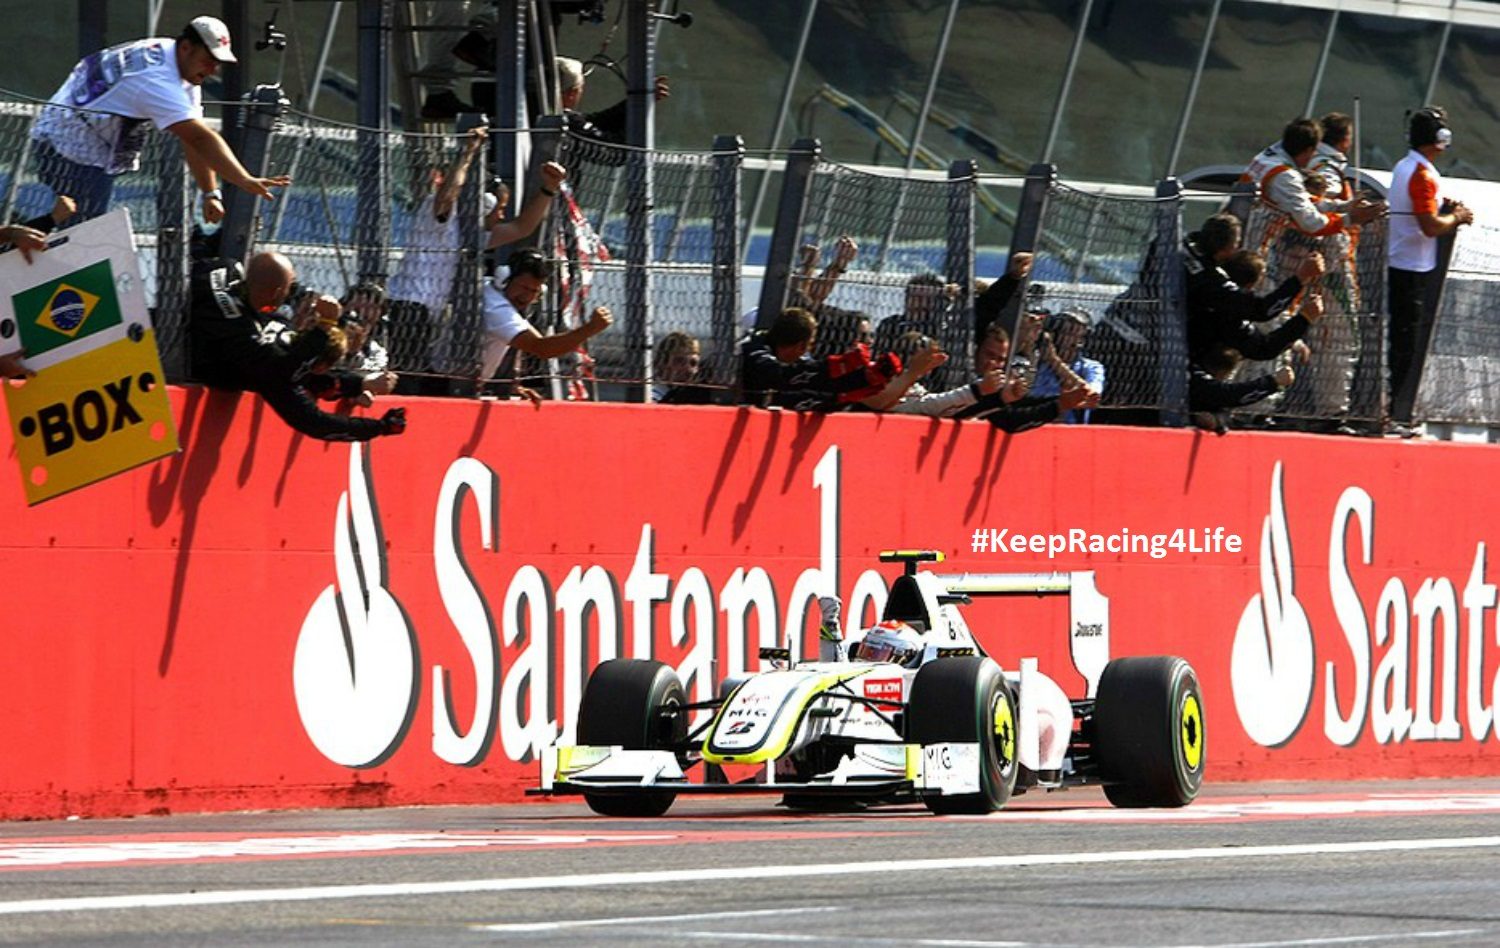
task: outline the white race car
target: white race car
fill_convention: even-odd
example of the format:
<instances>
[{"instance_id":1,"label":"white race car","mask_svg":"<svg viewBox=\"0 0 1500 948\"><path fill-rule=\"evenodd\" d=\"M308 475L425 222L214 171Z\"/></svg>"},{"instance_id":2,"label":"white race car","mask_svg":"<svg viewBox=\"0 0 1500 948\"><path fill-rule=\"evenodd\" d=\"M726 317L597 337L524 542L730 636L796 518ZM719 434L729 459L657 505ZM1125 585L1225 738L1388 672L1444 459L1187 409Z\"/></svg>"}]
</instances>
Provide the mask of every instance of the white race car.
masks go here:
<instances>
[{"instance_id":1,"label":"white race car","mask_svg":"<svg viewBox=\"0 0 1500 948\"><path fill-rule=\"evenodd\" d=\"M542 756L540 795L582 794L590 809L608 816L660 816L681 793L778 793L794 809L835 809L919 800L935 813L986 813L1004 806L1014 792L1098 783L1115 806L1183 806L1197 797L1206 760L1202 700L1196 673L1181 657L1109 658L1108 600L1095 590L1092 573L936 575L916 565L943 559L936 551L882 552L882 562L904 562L904 574L895 579L880 623L846 638L839 661L794 661L789 648L761 649L770 670L721 682L716 700L691 704L674 669L655 660L613 659L596 666L584 690L577 719L577 746L550 746ZM1068 594L1070 602L1070 649L1074 665L1087 683L1087 694L1073 700L1029 658L1011 673L986 656L958 611L972 596ZM712 711L699 727L689 730L693 713Z\"/></svg>"}]
</instances>

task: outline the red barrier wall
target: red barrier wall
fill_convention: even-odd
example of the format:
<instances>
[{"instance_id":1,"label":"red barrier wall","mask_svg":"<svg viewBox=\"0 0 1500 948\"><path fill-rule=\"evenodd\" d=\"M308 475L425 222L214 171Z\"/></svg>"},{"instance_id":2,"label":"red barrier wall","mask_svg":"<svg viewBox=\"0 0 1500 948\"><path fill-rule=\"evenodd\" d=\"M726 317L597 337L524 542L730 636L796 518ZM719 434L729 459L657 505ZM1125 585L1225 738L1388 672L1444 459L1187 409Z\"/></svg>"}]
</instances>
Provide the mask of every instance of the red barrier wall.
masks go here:
<instances>
[{"instance_id":1,"label":"red barrier wall","mask_svg":"<svg viewBox=\"0 0 1500 948\"><path fill-rule=\"evenodd\" d=\"M412 401L409 433L362 450L295 437L254 398L192 389L173 392L185 452L30 510L24 506L8 432L0 436L11 469L0 480L6 598L0 689L0 818L255 807L514 800L535 777L534 751L568 728L585 671L603 655L654 655L679 666L700 694L802 615L812 592L832 584L856 612L897 572L874 561L880 548L930 546L948 552L947 572L1092 570L1111 603L1113 655L1180 653L1198 668L1206 701L1210 780L1385 777L1500 773L1493 724L1500 631L1486 549L1498 532L1494 447L1239 433L1221 439L1187 431L1052 427L1009 438L984 425L872 416L814 416L721 409ZM1003 663L1031 654L1073 694L1082 686L1066 655L1066 603L1049 599L976 604L969 621ZM1013 536L1079 532L1084 550L1014 551ZM1127 533L1172 535L1181 528L1180 549L1109 551ZM973 533L982 527L1006 549L977 552Z\"/></svg>"}]
</instances>

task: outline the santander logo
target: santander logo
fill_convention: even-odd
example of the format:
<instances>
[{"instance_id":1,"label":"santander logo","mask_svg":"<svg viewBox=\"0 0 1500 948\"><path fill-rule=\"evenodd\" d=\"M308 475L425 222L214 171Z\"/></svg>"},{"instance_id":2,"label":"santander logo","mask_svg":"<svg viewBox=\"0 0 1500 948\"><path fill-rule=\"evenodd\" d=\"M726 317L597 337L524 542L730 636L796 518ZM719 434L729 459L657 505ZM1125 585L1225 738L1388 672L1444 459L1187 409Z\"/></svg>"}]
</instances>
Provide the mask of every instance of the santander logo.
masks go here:
<instances>
[{"instance_id":1,"label":"santander logo","mask_svg":"<svg viewBox=\"0 0 1500 948\"><path fill-rule=\"evenodd\" d=\"M310 608L298 637L293 664L294 692L303 726L317 749L331 761L350 767L369 767L383 762L398 746L410 724L415 705L416 642L403 610L386 587L386 563L377 510L372 497L367 454L357 442L350 453L350 488L340 497L335 524L335 584L325 588Z\"/></svg>"},{"instance_id":2,"label":"santander logo","mask_svg":"<svg viewBox=\"0 0 1500 948\"><path fill-rule=\"evenodd\" d=\"M497 750L511 761L527 762L556 740L571 741L587 673L597 662L616 657L654 658L668 645L691 701L708 701L719 680L757 667L759 648L789 642L799 654L818 596L843 589L848 617L879 616L889 593L883 575L872 568L843 583L839 563L840 450L830 445L812 471L812 486L818 493L819 538L815 561L783 589L760 565L721 566L717 582L696 565L671 575L656 565L657 531L649 521L641 524L636 551L626 570L617 573L599 563L579 564L559 578L526 563L516 563L507 585L497 590L482 578L496 575L492 558L501 554L500 476L480 460L463 456L450 464L436 500L433 527L433 566L446 623L424 616L421 636L457 635L475 684L473 710L458 712L450 698L452 669L431 665L432 755L455 766L478 766ZM383 764L408 738L423 684L417 634L390 589L367 447L351 445L348 491L341 496L335 521L335 581L315 599L304 621L293 657L294 694L304 729L319 753L348 768ZM460 525L471 517L480 525L478 548L463 548Z\"/></svg>"},{"instance_id":3,"label":"santander logo","mask_svg":"<svg viewBox=\"0 0 1500 948\"><path fill-rule=\"evenodd\" d=\"M1247 734L1257 743L1272 748L1288 741L1301 725L1312 697L1314 680L1313 637L1307 614L1295 594L1291 544L1283 496L1283 468L1279 462L1272 473L1271 511L1263 523L1260 545L1261 592L1253 596L1243 611L1235 635L1231 659L1231 675L1236 709Z\"/></svg>"},{"instance_id":4,"label":"santander logo","mask_svg":"<svg viewBox=\"0 0 1500 948\"><path fill-rule=\"evenodd\" d=\"M1282 464L1277 464L1272 475L1270 509L1261 534L1260 592L1252 596L1240 617L1231 652L1231 680L1235 709L1246 734L1259 745L1276 748L1295 738L1309 715L1320 681L1315 653L1322 653L1322 731L1329 744L1349 748L1368 738L1379 744L1424 741L1487 741L1494 727L1500 687L1494 656L1486 679L1486 614L1495 611L1500 592L1487 578L1487 543L1479 541L1461 594L1457 583L1445 576L1422 577L1413 593L1401 576L1389 576L1373 597L1356 584L1354 566L1365 576L1375 561L1376 503L1360 486L1347 486L1334 506L1328 533L1327 602L1338 633L1317 636L1304 603L1313 601L1296 583L1291 524L1284 497Z\"/></svg>"}]
</instances>

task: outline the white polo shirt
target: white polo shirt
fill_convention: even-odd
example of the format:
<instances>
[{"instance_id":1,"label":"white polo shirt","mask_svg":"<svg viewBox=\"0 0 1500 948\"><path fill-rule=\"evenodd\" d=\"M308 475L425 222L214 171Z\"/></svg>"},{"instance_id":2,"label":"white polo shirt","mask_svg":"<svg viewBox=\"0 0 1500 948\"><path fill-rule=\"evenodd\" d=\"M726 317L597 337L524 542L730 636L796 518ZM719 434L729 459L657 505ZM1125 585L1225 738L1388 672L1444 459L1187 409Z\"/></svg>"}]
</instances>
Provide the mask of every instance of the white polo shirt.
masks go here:
<instances>
[{"instance_id":1,"label":"white polo shirt","mask_svg":"<svg viewBox=\"0 0 1500 948\"><path fill-rule=\"evenodd\" d=\"M1437 240L1422 233L1416 214L1438 214L1441 203L1440 193L1441 175L1427 158L1415 150L1411 150L1394 168L1388 195L1390 214L1387 260L1390 267L1413 272L1430 272L1437 265Z\"/></svg>"},{"instance_id":2,"label":"white polo shirt","mask_svg":"<svg viewBox=\"0 0 1500 948\"><path fill-rule=\"evenodd\" d=\"M514 338L525 331L535 331L533 326L514 306L493 281L486 281L483 293L483 317L481 381L487 381L493 377L503 361Z\"/></svg>"},{"instance_id":3,"label":"white polo shirt","mask_svg":"<svg viewBox=\"0 0 1500 948\"><path fill-rule=\"evenodd\" d=\"M123 44L90 55L81 60L41 112L31 132L32 139L48 142L59 154L75 162L118 174L137 169L149 122L161 130L185 120L202 118L201 89L182 78L177 63L175 38L154 38Z\"/></svg>"}]
</instances>

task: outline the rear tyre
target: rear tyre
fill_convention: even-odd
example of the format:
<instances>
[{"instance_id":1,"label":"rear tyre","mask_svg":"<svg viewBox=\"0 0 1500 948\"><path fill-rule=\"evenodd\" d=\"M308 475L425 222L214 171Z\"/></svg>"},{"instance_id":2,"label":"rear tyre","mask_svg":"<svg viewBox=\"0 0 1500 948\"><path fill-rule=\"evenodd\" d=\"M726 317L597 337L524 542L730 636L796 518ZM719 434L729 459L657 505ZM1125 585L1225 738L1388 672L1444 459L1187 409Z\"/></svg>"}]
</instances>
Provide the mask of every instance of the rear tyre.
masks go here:
<instances>
[{"instance_id":1,"label":"rear tyre","mask_svg":"<svg viewBox=\"0 0 1500 948\"><path fill-rule=\"evenodd\" d=\"M1202 700L1196 673L1186 661L1176 656L1122 658L1109 662L1100 679L1093 716L1093 747L1108 800L1117 807L1181 807L1193 801L1201 788L1206 749Z\"/></svg>"},{"instance_id":2,"label":"rear tyre","mask_svg":"<svg viewBox=\"0 0 1500 948\"><path fill-rule=\"evenodd\" d=\"M598 665L589 678L581 700L577 728L579 745L618 746L628 750L650 750L673 749L685 739L687 723L685 690L674 670L660 662L631 659L611 659ZM654 817L664 815L676 798L675 790L658 790L616 795L606 792L584 792L585 803L597 814L618 817Z\"/></svg>"},{"instance_id":3,"label":"rear tyre","mask_svg":"<svg viewBox=\"0 0 1500 948\"><path fill-rule=\"evenodd\" d=\"M1014 791L1018 771L1016 729L1018 719L1016 698L995 662L983 656L936 659L921 668L913 681L905 717L907 742L921 744L978 742L980 754L980 791L976 794L928 796L923 799L928 809L937 814L986 814L1004 806Z\"/></svg>"}]
</instances>

